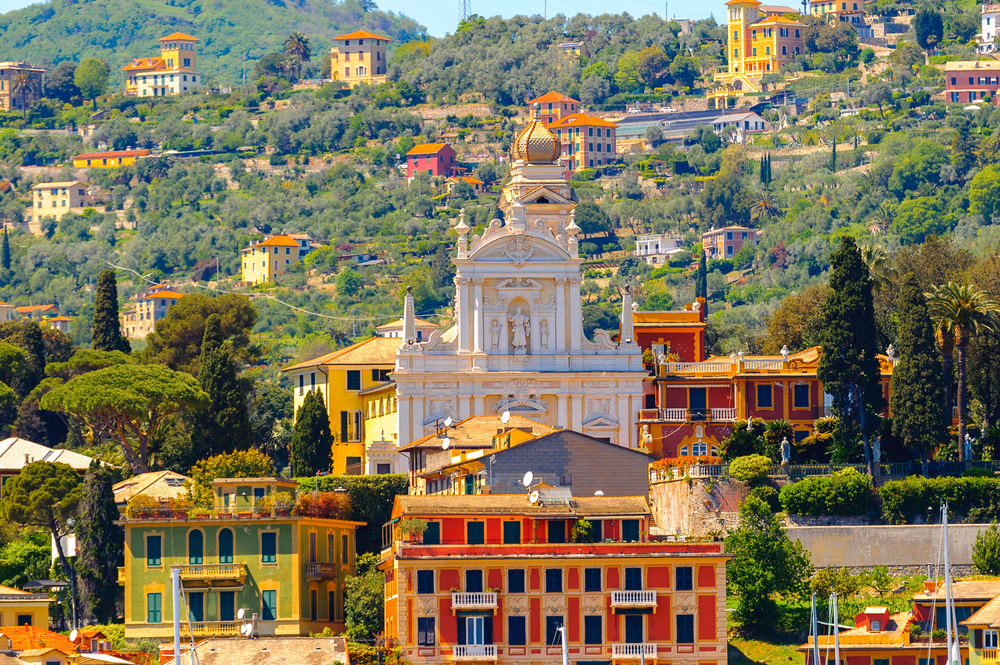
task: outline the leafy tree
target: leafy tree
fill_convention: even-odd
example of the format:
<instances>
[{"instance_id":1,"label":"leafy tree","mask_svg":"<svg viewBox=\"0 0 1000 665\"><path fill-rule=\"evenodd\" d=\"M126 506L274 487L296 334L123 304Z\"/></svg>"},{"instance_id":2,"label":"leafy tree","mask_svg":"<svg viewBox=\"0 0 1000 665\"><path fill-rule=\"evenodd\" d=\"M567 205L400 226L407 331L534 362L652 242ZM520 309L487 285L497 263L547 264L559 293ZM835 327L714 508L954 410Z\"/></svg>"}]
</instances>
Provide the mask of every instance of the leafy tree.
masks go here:
<instances>
[{"instance_id":1,"label":"leafy tree","mask_svg":"<svg viewBox=\"0 0 1000 665\"><path fill-rule=\"evenodd\" d=\"M252 390L248 409L251 431L255 448L267 454L277 463L286 464L292 428L294 398L292 392L273 383L256 382Z\"/></svg>"},{"instance_id":2,"label":"leafy tree","mask_svg":"<svg viewBox=\"0 0 1000 665\"><path fill-rule=\"evenodd\" d=\"M638 69L639 59L639 54L634 51L627 51L619 58L617 71L614 75L614 82L619 89L626 92L635 92L640 90L642 79Z\"/></svg>"},{"instance_id":3,"label":"leafy tree","mask_svg":"<svg viewBox=\"0 0 1000 665\"><path fill-rule=\"evenodd\" d=\"M208 395L202 391L193 377L158 365L116 365L75 377L63 385L53 389L42 398L41 405L43 409L65 413L79 418L88 430L92 439L101 435L118 441L127 464L135 474L149 471L148 459L150 442L180 412L207 407Z\"/></svg>"},{"instance_id":4,"label":"leafy tree","mask_svg":"<svg viewBox=\"0 0 1000 665\"><path fill-rule=\"evenodd\" d=\"M354 298L363 287L363 279L359 273L350 267L346 267L338 274L336 282L337 293L347 298Z\"/></svg>"},{"instance_id":5,"label":"leafy tree","mask_svg":"<svg viewBox=\"0 0 1000 665\"><path fill-rule=\"evenodd\" d=\"M823 382L825 391L833 397L833 403L838 416L838 434L842 457L853 444L854 437L860 435L865 459L870 475L875 475L869 438L879 427L879 414L883 407L880 370L876 354L876 332L871 279L860 252L852 237L843 237L840 248L831 256L830 290L823 309L826 325L820 337L823 354L820 360L817 376Z\"/></svg>"},{"instance_id":6,"label":"leafy tree","mask_svg":"<svg viewBox=\"0 0 1000 665\"><path fill-rule=\"evenodd\" d=\"M925 294L931 316L938 322L941 329L954 334L954 345L957 351L958 390L957 398L959 413L958 434L959 461L965 462L963 441L966 435L966 421L968 417L966 351L972 338L984 332L999 328L1000 305L988 297L988 295L973 285L961 285L951 282L939 287L932 287L931 291Z\"/></svg>"},{"instance_id":7,"label":"leafy tree","mask_svg":"<svg viewBox=\"0 0 1000 665\"><path fill-rule=\"evenodd\" d=\"M967 43L973 41L980 28L981 22L979 14L966 13L964 12L952 17L951 22L951 29L959 40Z\"/></svg>"},{"instance_id":8,"label":"leafy tree","mask_svg":"<svg viewBox=\"0 0 1000 665\"><path fill-rule=\"evenodd\" d=\"M206 322L212 313L220 315L223 338L231 340L235 354L240 362L248 362L256 358L257 350L251 343L250 332L257 320L257 311L250 299L243 295L231 294L214 297L196 293L187 295L169 308L165 316L156 323L156 329L147 338L147 347L143 356L145 361L162 363L175 370L198 374L197 362L200 357Z\"/></svg>"},{"instance_id":9,"label":"leafy tree","mask_svg":"<svg viewBox=\"0 0 1000 665\"><path fill-rule=\"evenodd\" d=\"M934 333L925 298L914 275L907 272L901 283L896 311L899 318L898 340L900 359L893 371L891 383L891 405L893 434L907 446L920 454L925 477L927 473L928 454L947 439L946 423L950 420L945 407L941 382L941 364L934 338Z\"/></svg>"},{"instance_id":10,"label":"leafy tree","mask_svg":"<svg viewBox=\"0 0 1000 665\"><path fill-rule=\"evenodd\" d=\"M698 65L698 61L693 58L677 54L672 62L670 66L670 73L678 84L685 88L692 89L701 73Z\"/></svg>"},{"instance_id":11,"label":"leafy tree","mask_svg":"<svg viewBox=\"0 0 1000 665\"><path fill-rule=\"evenodd\" d=\"M116 605L120 592L117 580L117 566L124 554L124 533L121 526L114 523L121 517L115 503L113 487L115 473L95 459L91 464L84 478L78 516L74 525L77 541L77 557L76 566L80 581L80 601L82 605L82 620L88 624L112 623L116 618Z\"/></svg>"},{"instance_id":12,"label":"leafy tree","mask_svg":"<svg viewBox=\"0 0 1000 665\"><path fill-rule=\"evenodd\" d=\"M55 69L48 73L46 84L46 92L48 96L59 100L64 103L70 103L75 98L81 96L81 92L74 79L75 73L78 66L75 62L67 60L60 63Z\"/></svg>"},{"instance_id":13,"label":"leafy tree","mask_svg":"<svg viewBox=\"0 0 1000 665\"><path fill-rule=\"evenodd\" d=\"M920 7L911 22L913 28L916 35L917 43L928 52L932 51L943 39L944 26L942 16L938 10L925 5Z\"/></svg>"},{"instance_id":14,"label":"leafy tree","mask_svg":"<svg viewBox=\"0 0 1000 665\"><path fill-rule=\"evenodd\" d=\"M891 230L899 235L904 242L915 243L922 243L927 236L940 234L950 229L949 216L944 213L941 200L934 195L905 199L896 209L896 216L891 226Z\"/></svg>"},{"instance_id":15,"label":"leafy tree","mask_svg":"<svg viewBox=\"0 0 1000 665\"><path fill-rule=\"evenodd\" d=\"M866 66L870 66L875 61L877 57L875 51L870 47L866 47L860 51L859 56L860 62Z\"/></svg>"},{"instance_id":16,"label":"leafy tree","mask_svg":"<svg viewBox=\"0 0 1000 665\"><path fill-rule=\"evenodd\" d=\"M761 353L772 355L779 353L782 347L786 345L793 354L820 343L820 336L825 325L823 317L823 307L828 295L828 287L824 285L812 285L799 292L785 297L767 322L768 332Z\"/></svg>"},{"instance_id":17,"label":"leafy tree","mask_svg":"<svg viewBox=\"0 0 1000 665\"><path fill-rule=\"evenodd\" d=\"M982 215L984 220L990 221L1000 216L1000 165L991 164L980 171L972 178L969 191L969 213Z\"/></svg>"},{"instance_id":18,"label":"leafy tree","mask_svg":"<svg viewBox=\"0 0 1000 665\"><path fill-rule=\"evenodd\" d=\"M291 444L291 464L293 476L311 476L320 471L328 471L330 467L334 440L331 430L329 418L322 393L311 390L305 397L296 415L295 428Z\"/></svg>"},{"instance_id":19,"label":"leafy tree","mask_svg":"<svg viewBox=\"0 0 1000 665\"><path fill-rule=\"evenodd\" d=\"M51 362L46 365L45 372L48 377L68 380L76 376L107 367L135 362L132 356L120 351L99 351L91 349L81 349L65 362Z\"/></svg>"},{"instance_id":20,"label":"leafy tree","mask_svg":"<svg viewBox=\"0 0 1000 665\"><path fill-rule=\"evenodd\" d=\"M973 547L972 557L977 573L984 575L1000 575L1000 529L995 521L987 529L978 531Z\"/></svg>"},{"instance_id":21,"label":"leafy tree","mask_svg":"<svg viewBox=\"0 0 1000 665\"><path fill-rule=\"evenodd\" d=\"M89 58L82 61L75 71L73 78L74 82L85 99L94 99L106 93L110 71L108 66L104 61L94 58Z\"/></svg>"},{"instance_id":22,"label":"leafy tree","mask_svg":"<svg viewBox=\"0 0 1000 665\"><path fill-rule=\"evenodd\" d=\"M735 617L742 625L743 630L750 634L767 631L775 625L779 612L775 599L775 595L801 596L805 594L812 571L808 553L799 542L790 539L766 503L756 496L747 496L740 508L740 523L725 540L725 550L734 557L727 563L727 577L730 593L738 597Z\"/></svg>"},{"instance_id":23,"label":"leafy tree","mask_svg":"<svg viewBox=\"0 0 1000 665\"><path fill-rule=\"evenodd\" d=\"M639 52L636 65L641 81L650 86L656 86L662 81L664 74L670 72L670 64L668 58L662 49L654 45L645 48Z\"/></svg>"},{"instance_id":24,"label":"leafy tree","mask_svg":"<svg viewBox=\"0 0 1000 665\"><path fill-rule=\"evenodd\" d=\"M273 462L267 455L255 450L242 450L210 457L196 463L190 470L191 483L189 489L192 500L196 505L209 508L213 505L213 495L212 482L219 478L250 478L273 477L277 473Z\"/></svg>"},{"instance_id":25,"label":"leafy tree","mask_svg":"<svg viewBox=\"0 0 1000 665\"><path fill-rule=\"evenodd\" d=\"M0 342L0 383L4 384L23 398L30 390L28 383L28 375L30 371L27 354L19 347L5 342Z\"/></svg>"},{"instance_id":26,"label":"leafy tree","mask_svg":"<svg viewBox=\"0 0 1000 665\"><path fill-rule=\"evenodd\" d=\"M873 104L877 105L881 116L885 118L883 106L891 101L892 97L892 93L890 85L883 81L876 81L868 84L862 93L862 103L869 106Z\"/></svg>"},{"instance_id":27,"label":"leafy tree","mask_svg":"<svg viewBox=\"0 0 1000 665\"><path fill-rule=\"evenodd\" d=\"M978 139L971 134L968 122L963 122L956 131L952 141L951 163L954 165L959 176L963 176L977 164Z\"/></svg>"},{"instance_id":28,"label":"leafy tree","mask_svg":"<svg viewBox=\"0 0 1000 665\"><path fill-rule=\"evenodd\" d=\"M758 455L765 450L767 443L763 437L765 426L764 422L761 418L734 420L732 432L720 444L720 456L727 461L731 461L743 457Z\"/></svg>"},{"instance_id":29,"label":"leafy tree","mask_svg":"<svg viewBox=\"0 0 1000 665\"><path fill-rule=\"evenodd\" d=\"M73 569L59 540L70 531L70 523L76 515L81 496L81 482L78 474L69 464L38 461L27 465L4 485L4 500L0 505L0 512L6 522L48 531L53 540L60 565L71 585L72 622L75 629L78 625L76 579Z\"/></svg>"},{"instance_id":30,"label":"leafy tree","mask_svg":"<svg viewBox=\"0 0 1000 665\"><path fill-rule=\"evenodd\" d=\"M982 406L984 430L995 425L1000 417L1000 363L995 362L996 358L1000 357L1000 335L994 333L984 334L974 338L969 348L969 371L968 384L972 395Z\"/></svg>"},{"instance_id":31,"label":"leafy tree","mask_svg":"<svg viewBox=\"0 0 1000 665\"><path fill-rule=\"evenodd\" d=\"M312 51L312 47L309 39L299 31L292 31L284 42L283 46L283 50L286 55L294 59L297 63L297 76L301 76L302 63L310 61Z\"/></svg>"},{"instance_id":32,"label":"leafy tree","mask_svg":"<svg viewBox=\"0 0 1000 665\"><path fill-rule=\"evenodd\" d=\"M237 374L237 369L228 345L222 340L221 319L218 314L211 314L206 322L204 339L199 364L198 382L209 398L208 407L196 414L192 445L198 455L212 455L250 447L252 442L246 396Z\"/></svg>"},{"instance_id":33,"label":"leafy tree","mask_svg":"<svg viewBox=\"0 0 1000 665\"><path fill-rule=\"evenodd\" d=\"M610 233L613 228L612 221L605 211L599 206L590 202L581 202L574 209L574 219L584 237L588 237L601 233Z\"/></svg>"},{"instance_id":34,"label":"leafy tree","mask_svg":"<svg viewBox=\"0 0 1000 665\"><path fill-rule=\"evenodd\" d=\"M103 270L99 276L94 303L94 312L91 336L93 349L99 351L119 351L125 353L131 353L130 342L121 334L121 325L119 317L118 294L116 278L113 270Z\"/></svg>"},{"instance_id":35,"label":"leafy tree","mask_svg":"<svg viewBox=\"0 0 1000 665\"><path fill-rule=\"evenodd\" d=\"M49 577L52 564L50 538L47 533L30 532L25 534L23 538L8 543L0 548L0 584L14 588L20 588L29 581Z\"/></svg>"},{"instance_id":36,"label":"leafy tree","mask_svg":"<svg viewBox=\"0 0 1000 665\"><path fill-rule=\"evenodd\" d=\"M355 640L371 640L384 629L384 574L378 569L379 555L372 553L365 553L356 558L356 575L346 579L345 608L347 636Z\"/></svg>"}]
</instances>

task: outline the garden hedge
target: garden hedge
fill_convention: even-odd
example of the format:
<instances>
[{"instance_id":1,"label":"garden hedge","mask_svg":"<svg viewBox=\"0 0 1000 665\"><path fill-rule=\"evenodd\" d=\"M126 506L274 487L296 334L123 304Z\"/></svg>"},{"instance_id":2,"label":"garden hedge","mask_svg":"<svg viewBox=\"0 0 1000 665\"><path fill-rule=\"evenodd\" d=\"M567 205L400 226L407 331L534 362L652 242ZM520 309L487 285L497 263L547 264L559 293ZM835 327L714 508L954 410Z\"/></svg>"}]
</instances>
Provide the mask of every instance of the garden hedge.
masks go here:
<instances>
[{"instance_id":1,"label":"garden hedge","mask_svg":"<svg viewBox=\"0 0 1000 665\"><path fill-rule=\"evenodd\" d=\"M880 489L883 517L886 522L896 524L912 522L916 516L937 515L942 501L947 500L949 504L949 513L964 516L968 522L988 522L996 519L1000 510L1000 479L981 477L943 477L928 479L916 475L903 480L886 482Z\"/></svg>"},{"instance_id":2,"label":"garden hedge","mask_svg":"<svg viewBox=\"0 0 1000 665\"><path fill-rule=\"evenodd\" d=\"M851 467L836 472L829 476L811 477L795 483L787 485L780 490L779 499L785 513L812 516L852 516L863 515L877 509L877 495L868 476L860 473Z\"/></svg>"}]
</instances>

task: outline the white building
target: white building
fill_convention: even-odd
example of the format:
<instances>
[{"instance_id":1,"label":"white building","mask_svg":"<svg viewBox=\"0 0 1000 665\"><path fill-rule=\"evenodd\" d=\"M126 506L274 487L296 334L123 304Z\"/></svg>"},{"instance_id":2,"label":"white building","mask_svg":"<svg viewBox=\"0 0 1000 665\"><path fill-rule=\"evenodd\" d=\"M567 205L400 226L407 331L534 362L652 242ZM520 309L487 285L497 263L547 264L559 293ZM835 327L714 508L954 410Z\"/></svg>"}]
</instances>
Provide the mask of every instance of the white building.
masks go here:
<instances>
[{"instance_id":1,"label":"white building","mask_svg":"<svg viewBox=\"0 0 1000 665\"><path fill-rule=\"evenodd\" d=\"M668 233L661 234L650 234L637 236L635 240L636 246L634 256L642 258L650 265L660 265L686 252L682 246L683 240L680 235Z\"/></svg>"},{"instance_id":2,"label":"white building","mask_svg":"<svg viewBox=\"0 0 1000 665\"><path fill-rule=\"evenodd\" d=\"M981 4L981 29L980 34L977 38L980 52L988 53L996 50L997 22L1000 17L1000 4Z\"/></svg>"},{"instance_id":3,"label":"white building","mask_svg":"<svg viewBox=\"0 0 1000 665\"><path fill-rule=\"evenodd\" d=\"M498 202L507 221L493 220L482 234L467 238L470 230L461 216L457 229L455 325L446 331L435 331L426 342L417 342L413 297L408 294L405 300L403 342L396 355L395 379L398 404L398 445L405 445L433 431L436 422L449 416L455 420L510 411L551 427L565 427L627 447L638 447L636 417L642 405L642 380L647 376L633 331L631 295L623 296L620 341L611 339L618 331L595 331L593 343L584 337L580 290L581 278L577 234L570 188L559 162L561 143L536 117L513 143L511 174Z\"/></svg>"}]
</instances>

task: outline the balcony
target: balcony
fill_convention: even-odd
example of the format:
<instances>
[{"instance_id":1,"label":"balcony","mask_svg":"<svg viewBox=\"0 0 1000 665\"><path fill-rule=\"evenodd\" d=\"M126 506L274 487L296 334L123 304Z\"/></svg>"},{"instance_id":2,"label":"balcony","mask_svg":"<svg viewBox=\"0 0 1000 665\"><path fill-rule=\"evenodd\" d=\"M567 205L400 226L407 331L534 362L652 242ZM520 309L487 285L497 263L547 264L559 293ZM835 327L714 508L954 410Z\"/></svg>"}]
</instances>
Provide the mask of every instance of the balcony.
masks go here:
<instances>
[{"instance_id":1,"label":"balcony","mask_svg":"<svg viewBox=\"0 0 1000 665\"><path fill-rule=\"evenodd\" d=\"M657 655L657 647L655 643L622 643L618 644L612 644L612 660L637 660L643 656L647 659L655 659Z\"/></svg>"},{"instance_id":2,"label":"balcony","mask_svg":"<svg viewBox=\"0 0 1000 665\"><path fill-rule=\"evenodd\" d=\"M453 648L453 660L460 661L487 660L497 660L497 650L496 645L455 645Z\"/></svg>"},{"instance_id":3,"label":"balcony","mask_svg":"<svg viewBox=\"0 0 1000 665\"><path fill-rule=\"evenodd\" d=\"M611 604L612 608L643 608L656 607L657 603L656 590L627 590L625 591L612 591Z\"/></svg>"},{"instance_id":4,"label":"balcony","mask_svg":"<svg viewBox=\"0 0 1000 665\"><path fill-rule=\"evenodd\" d=\"M998 656L998 648L985 648L980 653L980 663L996 663Z\"/></svg>"},{"instance_id":5,"label":"balcony","mask_svg":"<svg viewBox=\"0 0 1000 665\"><path fill-rule=\"evenodd\" d=\"M126 580L126 570L124 567L120 567L116 570L118 571L117 580L119 584L125 584Z\"/></svg>"},{"instance_id":6,"label":"balcony","mask_svg":"<svg viewBox=\"0 0 1000 665\"><path fill-rule=\"evenodd\" d=\"M240 635L241 622L215 621L190 623L190 629L195 635L204 636L218 636L231 637ZM184 632L182 627L182 633Z\"/></svg>"},{"instance_id":7,"label":"balcony","mask_svg":"<svg viewBox=\"0 0 1000 665\"><path fill-rule=\"evenodd\" d=\"M698 422L731 422L737 419L737 409L733 407L723 407L725 408L697 409L674 408L652 409L640 409L639 414L639 422L660 422L675 423Z\"/></svg>"},{"instance_id":8,"label":"balcony","mask_svg":"<svg viewBox=\"0 0 1000 665\"><path fill-rule=\"evenodd\" d=\"M305 565L305 577L312 579L335 579L337 576L337 565L333 563L307 562Z\"/></svg>"},{"instance_id":9,"label":"balcony","mask_svg":"<svg viewBox=\"0 0 1000 665\"><path fill-rule=\"evenodd\" d=\"M245 582L247 576L246 565L242 563L227 563L225 564L188 565L180 566L181 580L192 582L233 581L241 583Z\"/></svg>"},{"instance_id":10,"label":"balcony","mask_svg":"<svg viewBox=\"0 0 1000 665\"><path fill-rule=\"evenodd\" d=\"M491 592L452 592L452 610L459 610L486 609L498 609L497 593Z\"/></svg>"},{"instance_id":11,"label":"balcony","mask_svg":"<svg viewBox=\"0 0 1000 665\"><path fill-rule=\"evenodd\" d=\"M712 408L710 410L711 420L715 422L731 422L737 419L737 408Z\"/></svg>"}]
</instances>

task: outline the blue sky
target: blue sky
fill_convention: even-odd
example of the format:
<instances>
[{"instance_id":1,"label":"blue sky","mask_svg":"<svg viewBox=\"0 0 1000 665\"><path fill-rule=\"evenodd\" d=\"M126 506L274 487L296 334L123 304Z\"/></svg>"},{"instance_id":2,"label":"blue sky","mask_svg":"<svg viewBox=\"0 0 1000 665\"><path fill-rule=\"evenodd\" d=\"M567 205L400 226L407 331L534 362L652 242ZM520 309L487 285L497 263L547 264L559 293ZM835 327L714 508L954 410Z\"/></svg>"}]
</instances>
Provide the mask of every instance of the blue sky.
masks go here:
<instances>
[{"instance_id":1,"label":"blue sky","mask_svg":"<svg viewBox=\"0 0 1000 665\"><path fill-rule=\"evenodd\" d=\"M457 24L458 0L376 0L381 9L406 14L426 26L431 34L439 37L448 32L453 32ZM653 0L622 0L609 5L606 0L547 0L547 9L549 17L559 12L570 16L579 13L595 14L627 12L636 17L652 13L662 16L664 12L664 3ZM472 13L488 16L499 14L508 17L518 14L541 14L546 0L471 0ZM668 7L671 16L681 18L702 19L714 14L717 20L724 16L724 0L699 1L695 0L670 0ZM23 7L33 3L29 0L0 0L0 13Z\"/></svg>"}]
</instances>

